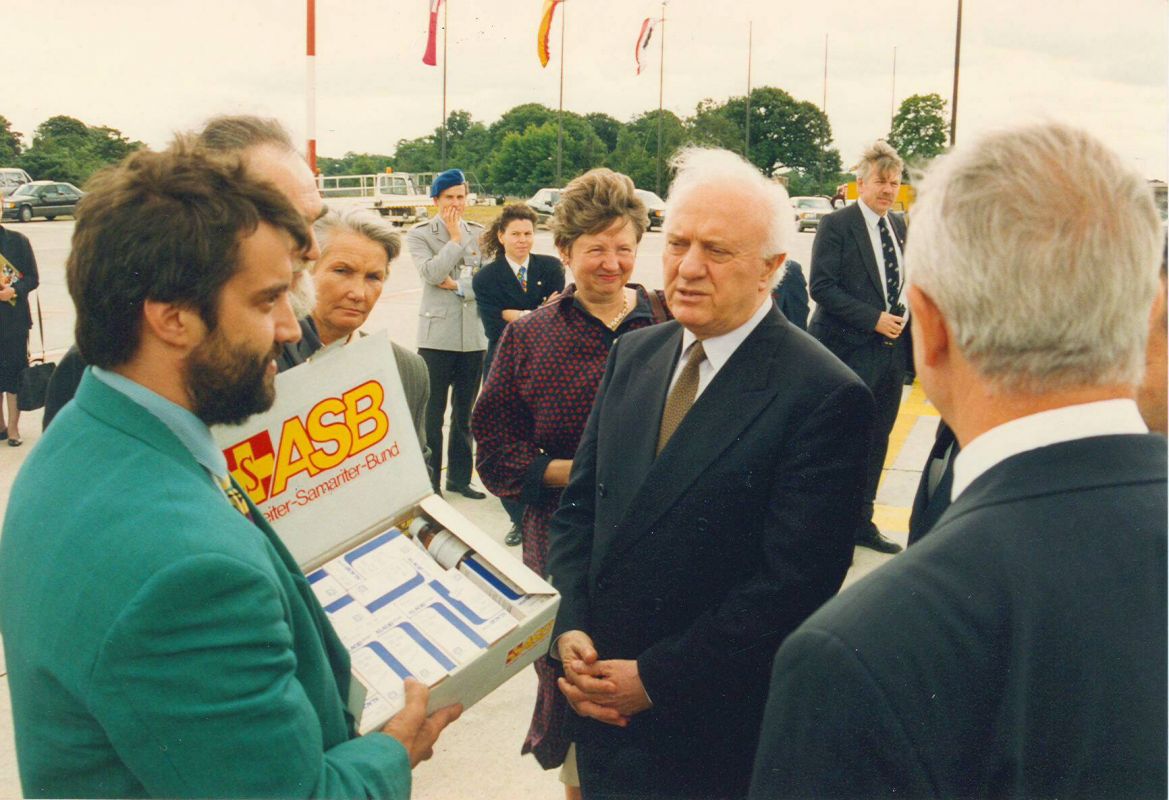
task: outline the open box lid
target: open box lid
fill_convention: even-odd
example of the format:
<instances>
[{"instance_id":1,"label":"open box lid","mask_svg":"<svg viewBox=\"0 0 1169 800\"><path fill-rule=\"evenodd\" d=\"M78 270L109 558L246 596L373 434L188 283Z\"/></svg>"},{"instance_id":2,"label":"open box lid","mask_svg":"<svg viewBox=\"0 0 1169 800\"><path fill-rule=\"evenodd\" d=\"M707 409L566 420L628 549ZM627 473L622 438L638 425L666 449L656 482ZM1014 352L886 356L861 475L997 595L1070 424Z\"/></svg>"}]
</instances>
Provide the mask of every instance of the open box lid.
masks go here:
<instances>
[{"instance_id":1,"label":"open box lid","mask_svg":"<svg viewBox=\"0 0 1169 800\"><path fill-rule=\"evenodd\" d=\"M239 426L216 426L212 433L225 454L232 475L278 533L301 568L313 566L381 528L400 513L433 492L409 410L388 335L383 331L359 339L276 376L276 402L268 412L253 416Z\"/></svg>"},{"instance_id":2,"label":"open box lid","mask_svg":"<svg viewBox=\"0 0 1169 800\"><path fill-rule=\"evenodd\" d=\"M421 509L439 524L459 537L464 543L490 563L492 567L510 581L526 595L553 595L557 593L553 587L511 554L504 546L480 530L458 511L437 494L421 500Z\"/></svg>"}]
</instances>

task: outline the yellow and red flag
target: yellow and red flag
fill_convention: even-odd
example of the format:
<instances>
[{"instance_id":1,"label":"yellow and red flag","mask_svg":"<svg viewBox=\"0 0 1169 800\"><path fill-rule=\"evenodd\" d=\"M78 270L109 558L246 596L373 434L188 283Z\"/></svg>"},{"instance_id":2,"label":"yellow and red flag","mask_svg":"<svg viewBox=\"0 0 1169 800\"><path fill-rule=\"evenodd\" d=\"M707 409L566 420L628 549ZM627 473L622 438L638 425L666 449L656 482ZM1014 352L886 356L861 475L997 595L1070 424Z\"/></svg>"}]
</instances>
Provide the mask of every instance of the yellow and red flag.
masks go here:
<instances>
[{"instance_id":1,"label":"yellow and red flag","mask_svg":"<svg viewBox=\"0 0 1169 800\"><path fill-rule=\"evenodd\" d=\"M542 16L538 31L537 44L538 56L542 67L546 67L550 58L549 41L551 25L555 9L564 0L544 0Z\"/></svg>"}]
</instances>

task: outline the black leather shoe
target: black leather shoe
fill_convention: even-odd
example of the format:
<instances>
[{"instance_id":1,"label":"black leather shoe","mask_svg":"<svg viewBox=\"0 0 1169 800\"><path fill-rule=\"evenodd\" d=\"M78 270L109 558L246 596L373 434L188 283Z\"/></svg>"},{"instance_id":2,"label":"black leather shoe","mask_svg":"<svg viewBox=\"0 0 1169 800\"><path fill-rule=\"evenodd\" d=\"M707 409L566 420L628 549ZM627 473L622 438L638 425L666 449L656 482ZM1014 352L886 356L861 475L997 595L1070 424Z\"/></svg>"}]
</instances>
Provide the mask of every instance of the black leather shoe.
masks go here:
<instances>
[{"instance_id":1,"label":"black leather shoe","mask_svg":"<svg viewBox=\"0 0 1169 800\"><path fill-rule=\"evenodd\" d=\"M898 544L883 536L873 522L869 523L857 531L855 542L856 546L866 547L882 553L893 554L901 552L903 548Z\"/></svg>"},{"instance_id":2,"label":"black leather shoe","mask_svg":"<svg viewBox=\"0 0 1169 800\"><path fill-rule=\"evenodd\" d=\"M504 540L505 545L510 546L517 546L522 544L522 531L519 526L513 526L506 536Z\"/></svg>"},{"instance_id":3,"label":"black leather shoe","mask_svg":"<svg viewBox=\"0 0 1169 800\"><path fill-rule=\"evenodd\" d=\"M483 492L479 491L470 486L469 484L460 486L452 484L448 482L445 486L446 491L458 493L470 499L484 499L488 496Z\"/></svg>"}]
</instances>

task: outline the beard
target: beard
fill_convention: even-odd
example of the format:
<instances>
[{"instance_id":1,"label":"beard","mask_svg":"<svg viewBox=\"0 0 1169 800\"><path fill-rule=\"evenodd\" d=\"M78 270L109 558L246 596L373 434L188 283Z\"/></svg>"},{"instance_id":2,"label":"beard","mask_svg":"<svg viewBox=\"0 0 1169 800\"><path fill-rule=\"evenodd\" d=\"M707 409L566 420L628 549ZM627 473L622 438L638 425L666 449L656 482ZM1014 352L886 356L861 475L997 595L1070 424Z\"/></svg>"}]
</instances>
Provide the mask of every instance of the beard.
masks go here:
<instances>
[{"instance_id":1,"label":"beard","mask_svg":"<svg viewBox=\"0 0 1169 800\"><path fill-rule=\"evenodd\" d=\"M254 414L269 410L275 399L274 376L268 375L269 364L282 352L278 344L264 356L258 356L228 342L220 328L205 338L189 355L187 361L187 390L192 402L193 413L208 426L219 424L240 424Z\"/></svg>"}]
</instances>

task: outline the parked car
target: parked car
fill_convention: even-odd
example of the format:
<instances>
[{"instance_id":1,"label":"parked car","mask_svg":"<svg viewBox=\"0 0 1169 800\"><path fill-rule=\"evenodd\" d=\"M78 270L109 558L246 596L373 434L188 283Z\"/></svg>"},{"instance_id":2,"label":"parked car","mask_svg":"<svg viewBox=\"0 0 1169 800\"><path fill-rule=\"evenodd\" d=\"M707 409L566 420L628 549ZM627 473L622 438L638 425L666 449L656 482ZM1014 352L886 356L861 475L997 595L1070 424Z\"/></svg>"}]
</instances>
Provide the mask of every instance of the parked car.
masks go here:
<instances>
[{"instance_id":1,"label":"parked car","mask_svg":"<svg viewBox=\"0 0 1169 800\"><path fill-rule=\"evenodd\" d=\"M560 198L561 189L555 188L541 188L530 198L525 202L538 215L538 224L545 224L553 212L554 207Z\"/></svg>"},{"instance_id":2,"label":"parked car","mask_svg":"<svg viewBox=\"0 0 1169 800\"><path fill-rule=\"evenodd\" d=\"M2 219L18 219L22 222L28 222L34 217L43 217L50 221L60 215L73 215L76 205L83 195L82 191L70 183L47 181L35 181L20 186L2 201Z\"/></svg>"},{"instance_id":3,"label":"parked car","mask_svg":"<svg viewBox=\"0 0 1169 800\"><path fill-rule=\"evenodd\" d=\"M834 210L829 198L821 196L799 196L790 198L795 215L795 220L797 227L800 232L810 228L814 229L818 227L819 220Z\"/></svg>"},{"instance_id":4,"label":"parked car","mask_svg":"<svg viewBox=\"0 0 1169 800\"><path fill-rule=\"evenodd\" d=\"M650 191L636 188L635 193L643 202L646 206L649 216L649 229L651 230L656 227L660 229L664 223L665 203L658 195Z\"/></svg>"},{"instance_id":5,"label":"parked car","mask_svg":"<svg viewBox=\"0 0 1169 800\"><path fill-rule=\"evenodd\" d=\"M31 182L32 178L23 169L17 168L0 168L0 196L8 196L20 186Z\"/></svg>"}]
</instances>

